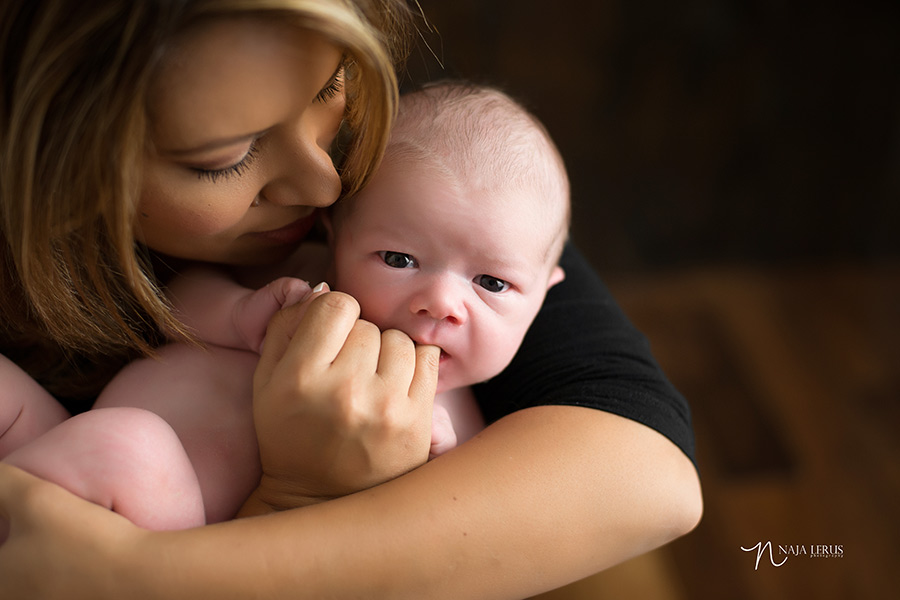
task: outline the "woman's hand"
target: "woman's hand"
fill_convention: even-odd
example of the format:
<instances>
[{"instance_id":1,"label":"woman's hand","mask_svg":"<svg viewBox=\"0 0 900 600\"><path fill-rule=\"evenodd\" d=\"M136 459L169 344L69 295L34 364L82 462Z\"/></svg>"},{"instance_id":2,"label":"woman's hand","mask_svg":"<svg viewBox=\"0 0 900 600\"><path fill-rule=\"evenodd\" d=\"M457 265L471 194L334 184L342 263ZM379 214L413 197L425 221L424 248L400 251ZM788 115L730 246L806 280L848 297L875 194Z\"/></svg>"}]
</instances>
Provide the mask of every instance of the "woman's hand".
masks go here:
<instances>
[{"instance_id":1,"label":"woman's hand","mask_svg":"<svg viewBox=\"0 0 900 600\"><path fill-rule=\"evenodd\" d=\"M429 454L433 400L437 382L439 350L431 346L416 346L404 333L392 330L381 333L375 325L359 319L359 306L350 295L328 291L278 313L270 322L262 355L254 377L254 417L263 472L260 485L241 513L246 515L307 505L362 490L396 477L425 463Z\"/></svg>"},{"instance_id":2,"label":"woman's hand","mask_svg":"<svg viewBox=\"0 0 900 600\"><path fill-rule=\"evenodd\" d=\"M81 499L58 486L40 479L10 465L0 463L0 538L8 531L8 538L0 547L0 594L4 600L34 600L42 598L94 599L108 596L102 586L112 583L115 563L119 558L121 548L132 548L144 532L119 515L99 506Z\"/></svg>"}]
</instances>

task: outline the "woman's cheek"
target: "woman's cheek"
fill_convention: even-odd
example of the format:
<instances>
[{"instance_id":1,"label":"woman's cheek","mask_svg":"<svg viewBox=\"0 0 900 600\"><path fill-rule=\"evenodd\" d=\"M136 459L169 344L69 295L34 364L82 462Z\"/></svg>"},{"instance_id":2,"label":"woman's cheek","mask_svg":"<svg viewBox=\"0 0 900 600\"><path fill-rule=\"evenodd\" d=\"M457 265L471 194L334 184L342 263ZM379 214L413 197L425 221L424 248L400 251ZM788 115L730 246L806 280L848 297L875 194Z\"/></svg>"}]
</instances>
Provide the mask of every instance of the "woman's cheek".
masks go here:
<instances>
[{"instance_id":1,"label":"woman's cheek","mask_svg":"<svg viewBox=\"0 0 900 600\"><path fill-rule=\"evenodd\" d=\"M209 184L188 177L187 180L171 183L165 180L147 181L138 208L138 225L146 232L168 232L204 236L214 235L223 232L240 222L252 200L246 202L238 201L225 191L213 195L208 188Z\"/></svg>"},{"instance_id":2,"label":"woman's cheek","mask_svg":"<svg viewBox=\"0 0 900 600\"><path fill-rule=\"evenodd\" d=\"M139 212L136 230L137 237L152 248L161 249L167 247L170 241L190 237L205 237L214 233L219 228L218 219L212 218L205 212L191 206L168 205L168 203L158 203L150 201L139 206Z\"/></svg>"}]
</instances>

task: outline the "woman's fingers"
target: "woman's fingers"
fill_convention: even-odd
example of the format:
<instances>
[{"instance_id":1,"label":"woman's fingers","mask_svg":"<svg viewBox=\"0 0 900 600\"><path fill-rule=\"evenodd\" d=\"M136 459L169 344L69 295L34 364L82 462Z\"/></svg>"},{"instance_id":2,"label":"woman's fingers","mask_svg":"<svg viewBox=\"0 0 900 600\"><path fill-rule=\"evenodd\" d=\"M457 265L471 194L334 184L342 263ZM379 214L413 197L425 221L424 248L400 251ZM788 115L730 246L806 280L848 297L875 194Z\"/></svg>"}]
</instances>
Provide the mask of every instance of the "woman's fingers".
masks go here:
<instances>
[{"instance_id":1,"label":"woman's fingers","mask_svg":"<svg viewBox=\"0 0 900 600\"><path fill-rule=\"evenodd\" d=\"M381 349L378 359L377 372L385 381L398 381L405 382L407 389L414 375L415 353L415 345L407 335L399 330L390 329L381 333Z\"/></svg>"},{"instance_id":2,"label":"woman's fingers","mask_svg":"<svg viewBox=\"0 0 900 600\"><path fill-rule=\"evenodd\" d=\"M359 319L359 305L351 296L338 292L329 292L327 285L324 290L312 294L305 302L281 310L270 322L258 371L269 372L281 361L306 368L318 368L339 362L363 372L375 372L387 379L411 377L418 395L433 395L433 389L436 385L439 349L435 347L423 347L413 352L414 345L406 335L396 330L381 332L372 324Z\"/></svg>"},{"instance_id":3,"label":"woman's fingers","mask_svg":"<svg viewBox=\"0 0 900 600\"><path fill-rule=\"evenodd\" d=\"M409 388L409 397L416 400L427 400L430 405L434 397L438 380L440 357L441 350L436 346L417 345L416 349L415 372Z\"/></svg>"},{"instance_id":4,"label":"woman's fingers","mask_svg":"<svg viewBox=\"0 0 900 600\"><path fill-rule=\"evenodd\" d=\"M382 335L378 327L367 321L357 319L346 338L345 342L333 362L334 368L345 369L348 376L367 376L375 374L378 366L382 342Z\"/></svg>"},{"instance_id":5,"label":"woman's fingers","mask_svg":"<svg viewBox=\"0 0 900 600\"><path fill-rule=\"evenodd\" d=\"M377 371L382 378L388 381L402 382L409 398L414 400L432 402L434 397L438 379L440 350L437 346L417 345L404 333L398 330L386 330L381 337L381 349Z\"/></svg>"},{"instance_id":6,"label":"woman's fingers","mask_svg":"<svg viewBox=\"0 0 900 600\"><path fill-rule=\"evenodd\" d=\"M283 354L285 360L308 367L320 367L332 364L345 345L348 336L356 324L359 317L359 305L351 296L338 292L329 292L315 297L311 302L298 305L298 310L303 311L300 322L295 325Z\"/></svg>"},{"instance_id":7,"label":"woman's fingers","mask_svg":"<svg viewBox=\"0 0 900 600\"><path fill-rule=\"evenodd\" d=\"M265 341L256 373L258 377L268 378L290 349L293 354L311 358L317 362L330 362L340 349L347 334L358 316L358 304L351 298L343 294L330 293L328 286L323 284L323 288L311 294L301 303L282 309L269 321ZM323 350L331 359L321 359Z\"/></svg>"},{"instance_id":8,"label":"woman's fingers","mask_svg":"<svg viewBox=\"0 0 900 600\"><path fill-rule=\"evenodd\" d=\"M359 319L359 306L351 296L331 291L295 307L283 310L272 320L254 382L254 419L264 475L256 496L270 506L282 508L298 506L371 487L417 467L427 459L430 437L432 405L437 379L439 351L435 346L416 349L409 337L398 331L380 332L374 324Z\"/></svg>"}]
</instances>

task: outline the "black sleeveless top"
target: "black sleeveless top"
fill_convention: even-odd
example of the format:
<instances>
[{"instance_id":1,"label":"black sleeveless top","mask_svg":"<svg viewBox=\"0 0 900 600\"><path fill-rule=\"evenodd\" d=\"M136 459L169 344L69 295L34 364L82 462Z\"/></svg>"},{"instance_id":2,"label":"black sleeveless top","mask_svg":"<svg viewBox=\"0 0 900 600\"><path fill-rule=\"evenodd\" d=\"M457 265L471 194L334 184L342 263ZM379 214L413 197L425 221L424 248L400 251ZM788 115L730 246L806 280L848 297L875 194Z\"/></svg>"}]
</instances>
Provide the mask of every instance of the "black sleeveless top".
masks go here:
<instances>
[{"instance_id":1,"label":"black sleeveless top","mask_svg":"<svg viewBox=\"0 0 900 600\"><path fill-rule=\"evenodd\" d=\"M475 386L474 393L488 423L519 409L542 405L578 405L610 412L644 424L666 436L694 462L694 443L689 406L684 398L667 379L651 354L648 341L630 322L615 302L610 292L576 249L568 243L559 262L565 271L565 280L550 289L544 304L526 336L517 354L505 371L489 381Z\"/></svg>"}]
</instances>

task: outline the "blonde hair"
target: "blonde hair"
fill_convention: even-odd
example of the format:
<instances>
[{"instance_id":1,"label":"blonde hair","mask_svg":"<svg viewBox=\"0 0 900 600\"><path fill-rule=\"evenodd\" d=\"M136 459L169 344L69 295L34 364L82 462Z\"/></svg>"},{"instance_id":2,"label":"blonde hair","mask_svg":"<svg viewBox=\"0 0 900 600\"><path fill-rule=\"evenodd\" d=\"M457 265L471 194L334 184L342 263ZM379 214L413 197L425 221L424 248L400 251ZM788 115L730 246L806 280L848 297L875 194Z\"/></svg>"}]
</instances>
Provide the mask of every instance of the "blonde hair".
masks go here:
<instances>
[{"instance_id":1,"label":"blonde hair","mask_svg":"<svg viewBox=\"0 0 900 600\"><path fill-rule=\"evenodd\" d=\"M351 133L340 170L345 190L352 193L364 184L382 155L397 104L395 68L405 58L410 22L404 0L139 0L121 1L5 0L0 7L0 307L0 352L12 358L55 394L92 393L107 375L86 374L84 385L74 383L79 369L96 372L115 367L131 356L151 353L163 330L188 335L173 316L150 269L148 252L135 244L133 225L141 184L140 168L149 139L145 100L156 68L172 39L202 20L240 16L271 17L323 35L345 50L347 57L347 126ZM52 371L62 362L67 365L59 374Z\"/></svg>"}]
</instances>

